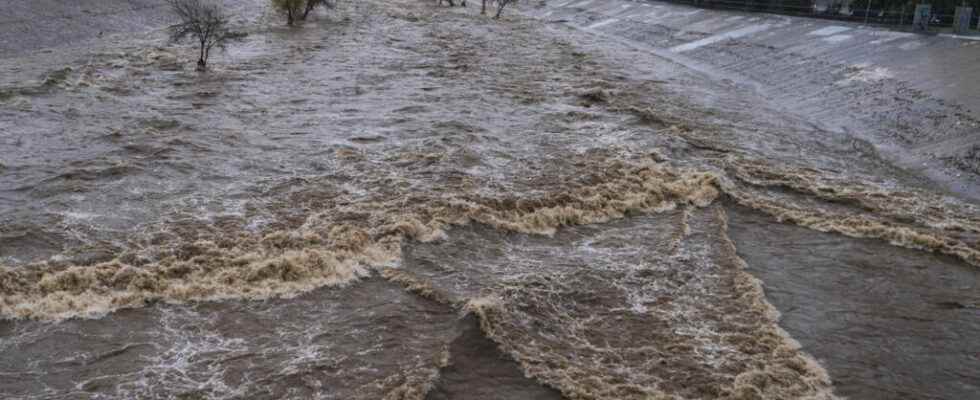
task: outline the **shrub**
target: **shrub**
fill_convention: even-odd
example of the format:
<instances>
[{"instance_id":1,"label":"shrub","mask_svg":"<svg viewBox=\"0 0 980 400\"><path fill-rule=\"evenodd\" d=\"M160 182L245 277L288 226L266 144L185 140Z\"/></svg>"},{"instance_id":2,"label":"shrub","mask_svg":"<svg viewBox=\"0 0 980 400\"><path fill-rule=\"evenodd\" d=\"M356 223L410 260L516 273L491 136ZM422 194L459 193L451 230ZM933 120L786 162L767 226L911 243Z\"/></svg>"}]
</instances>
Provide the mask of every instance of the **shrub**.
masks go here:
<instances>
[{"instance_id":1,"label":"shrub","mask_svg":"<svg viewBox=\"0 0 980 400\"><path fill-rule=\"evenodd\" d=\"M296 20L305 20L314 9L321 6L328 8L332 8L335 6L328 0L270 0L274 10L286 16L288 25L293 25Z\"/></svg>"},{"instance_id":2,"label":"shrub","mask_svg":"<svg viewBox=\"0 0 980 400\"><path fill-rule=\"evenodd\" d=\"M307 0L271 0L271 3L274 10L286 16L287 20L287 25L293 25L296 19L298 19L303 15L307 5Z\"/></svg>"}]
</instances>

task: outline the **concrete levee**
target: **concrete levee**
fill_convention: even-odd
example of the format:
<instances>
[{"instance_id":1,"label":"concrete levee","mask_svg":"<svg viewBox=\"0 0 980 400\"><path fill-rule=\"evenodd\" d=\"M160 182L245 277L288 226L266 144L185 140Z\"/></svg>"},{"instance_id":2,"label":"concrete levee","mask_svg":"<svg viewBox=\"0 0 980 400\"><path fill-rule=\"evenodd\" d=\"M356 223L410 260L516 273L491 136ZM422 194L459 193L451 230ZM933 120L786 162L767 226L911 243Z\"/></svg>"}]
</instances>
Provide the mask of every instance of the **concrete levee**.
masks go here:
<instances>
[{"instance_id":1,"label":"concrete levee","mask_svg":"<svg viewBox=\"0 0 980 400\"><path fill-rule=\"evenodd\" d=\"M615 0L564 0L548 2L531 13L536 17L552 21L562 21L582 29L622 37L676 61L702 71L755 87L772 104L809 120L826 129L849 134L874 143L895 164L930 177L956 193L977 199L980 176L980 39L960 36L917 34L852 23L767 14L712 10L658 2Z\"/></svg>"}]
</instances>

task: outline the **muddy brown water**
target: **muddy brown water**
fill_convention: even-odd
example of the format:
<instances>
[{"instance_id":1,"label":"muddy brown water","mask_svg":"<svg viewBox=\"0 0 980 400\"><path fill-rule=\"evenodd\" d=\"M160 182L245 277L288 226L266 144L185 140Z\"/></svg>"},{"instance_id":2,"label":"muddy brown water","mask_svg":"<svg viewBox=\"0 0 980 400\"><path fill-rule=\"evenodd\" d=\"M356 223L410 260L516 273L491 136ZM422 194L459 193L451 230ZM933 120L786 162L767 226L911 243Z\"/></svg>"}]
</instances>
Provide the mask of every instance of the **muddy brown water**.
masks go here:
<instances>
[{"instance_id":1,"label":"muddy brown water","mask_svg":"<svg viewBox=\"0 0 980 400\"><path fill-rule=\"evenodd\" d=\"M475 400L504 398L511 399L524 399L559 400L563 398L557 390L544 386L532 379L526 377L518 364L498 350L497 344L483 335L476 317L470 316L460 322L464 326L448 348L451 355L448 366L441 370L440 377L434 388L426 395L427 400L471 399Z\"/></svg>"},{"instance_id":2,"label":"muddy brown water","mask_svg":"<svg viewBox=\"0 0 980 400\"><path fill-rule=\"evenodd\" d=\"M849 239L782 224L773 224L771 219L743 208L729 210L732 238L752 273L764 281L768 298L782 313L781 325L827 366L841 395L857 399L911 399L970 398L980 390L980 344L970 332L980 330L980 271L943 256L892 247L878 241Z\"/></svg>"},{"instance_id":3,"label":"muddy brown water","mask_svg":"<svg viewBox=\"0 0 980 400\"><path fill-rule=\"evenodd\" d=\"M980 260L980 208L950 195L921 175L890 164L868 143L788 113L737 81L716 80L619 40L513 15L498 23L465 10L412 1L348 3L297 28L282 28L275 16L239 1L238 26L251 34L214 60L214 70L203 75L192 72L193 48L165 43L159 32L136 33L61 51L24 53L0 62L0 397L22 399L168 398L193 399L770 398L968 398L977 386L977 271Z\"/></svg>"},{"instance_id":4,"label":"muddy brown water","mask_svg":"<svg viewBox=\"0 0 980 400\"><path fill-rule=\"evenodd\" d=\"M406 293L395 285L374 278L349 289L316 291L296 298L262 302L218 302L191 306L160 306L116 313L100 320L73 320L54 325L13 322L5 322L3 389L7 398L317 398L328 394L329 398L377 398L405 381L436 367L434 357L457 331L458 317L452 310ZM387 376L394 371L406 371L405 376Z\"/></svg>"}]
</instances>

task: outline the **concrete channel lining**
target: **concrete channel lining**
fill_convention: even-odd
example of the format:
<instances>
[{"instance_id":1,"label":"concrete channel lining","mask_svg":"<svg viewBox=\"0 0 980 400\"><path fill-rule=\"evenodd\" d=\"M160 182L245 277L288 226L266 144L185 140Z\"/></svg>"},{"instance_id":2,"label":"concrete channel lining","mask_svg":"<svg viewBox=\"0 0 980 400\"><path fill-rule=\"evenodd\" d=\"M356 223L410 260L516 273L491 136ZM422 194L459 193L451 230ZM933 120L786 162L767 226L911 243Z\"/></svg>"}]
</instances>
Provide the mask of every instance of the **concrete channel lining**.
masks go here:
<instances>
[{"instance_id":1,"label":"concrete channel lining","mask_svg":"<svg viewBox=\"0 0 980 400\"><path fill-rule=\"evenodd\" d=\"M760 13L713 10L653 1L614 0L610 1L577 0L556 2L531 12L539 18L562 22L600 34L623 37L657 54L718 79L732 79L754 88L775 107L800 116L827 130L846 133L875 144L894 164L922 173L954 193L975 200L980 199L980 83L980 41L977 36L920 34L855 23Z\"/></svg>"}]
</instances>

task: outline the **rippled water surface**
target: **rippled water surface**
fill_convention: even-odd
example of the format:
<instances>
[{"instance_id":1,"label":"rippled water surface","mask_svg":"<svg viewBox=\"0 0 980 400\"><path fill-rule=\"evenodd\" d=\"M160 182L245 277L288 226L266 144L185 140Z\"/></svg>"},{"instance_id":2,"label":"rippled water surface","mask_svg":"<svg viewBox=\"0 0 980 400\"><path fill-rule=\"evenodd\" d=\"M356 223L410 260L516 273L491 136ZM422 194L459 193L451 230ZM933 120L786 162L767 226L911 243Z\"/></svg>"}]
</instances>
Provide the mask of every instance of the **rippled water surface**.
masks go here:
<instances>
[{"instance_id":1,"label":"rippled water surface","mask_svg":"<svg viewBox=\"0 0 980 400\"><path fill-rule=\"evenodd\" d=\"M873 144L833 131L767 102L750 85L709 77L620 40L530 18L531 3L496 22L470 9L436 7L431 1L347 2L293 29L251 2L232 2L236 27L250 34L214 57L210 73L193 73L194 48L166 43L160 31L141 31L47 52L13 51L0 62L0 396L21 399L181 398L486 399L811 398L966 398L980 387L978 274L980 263L980 207L878 157Z\"/></svg>"}]
</instances>

